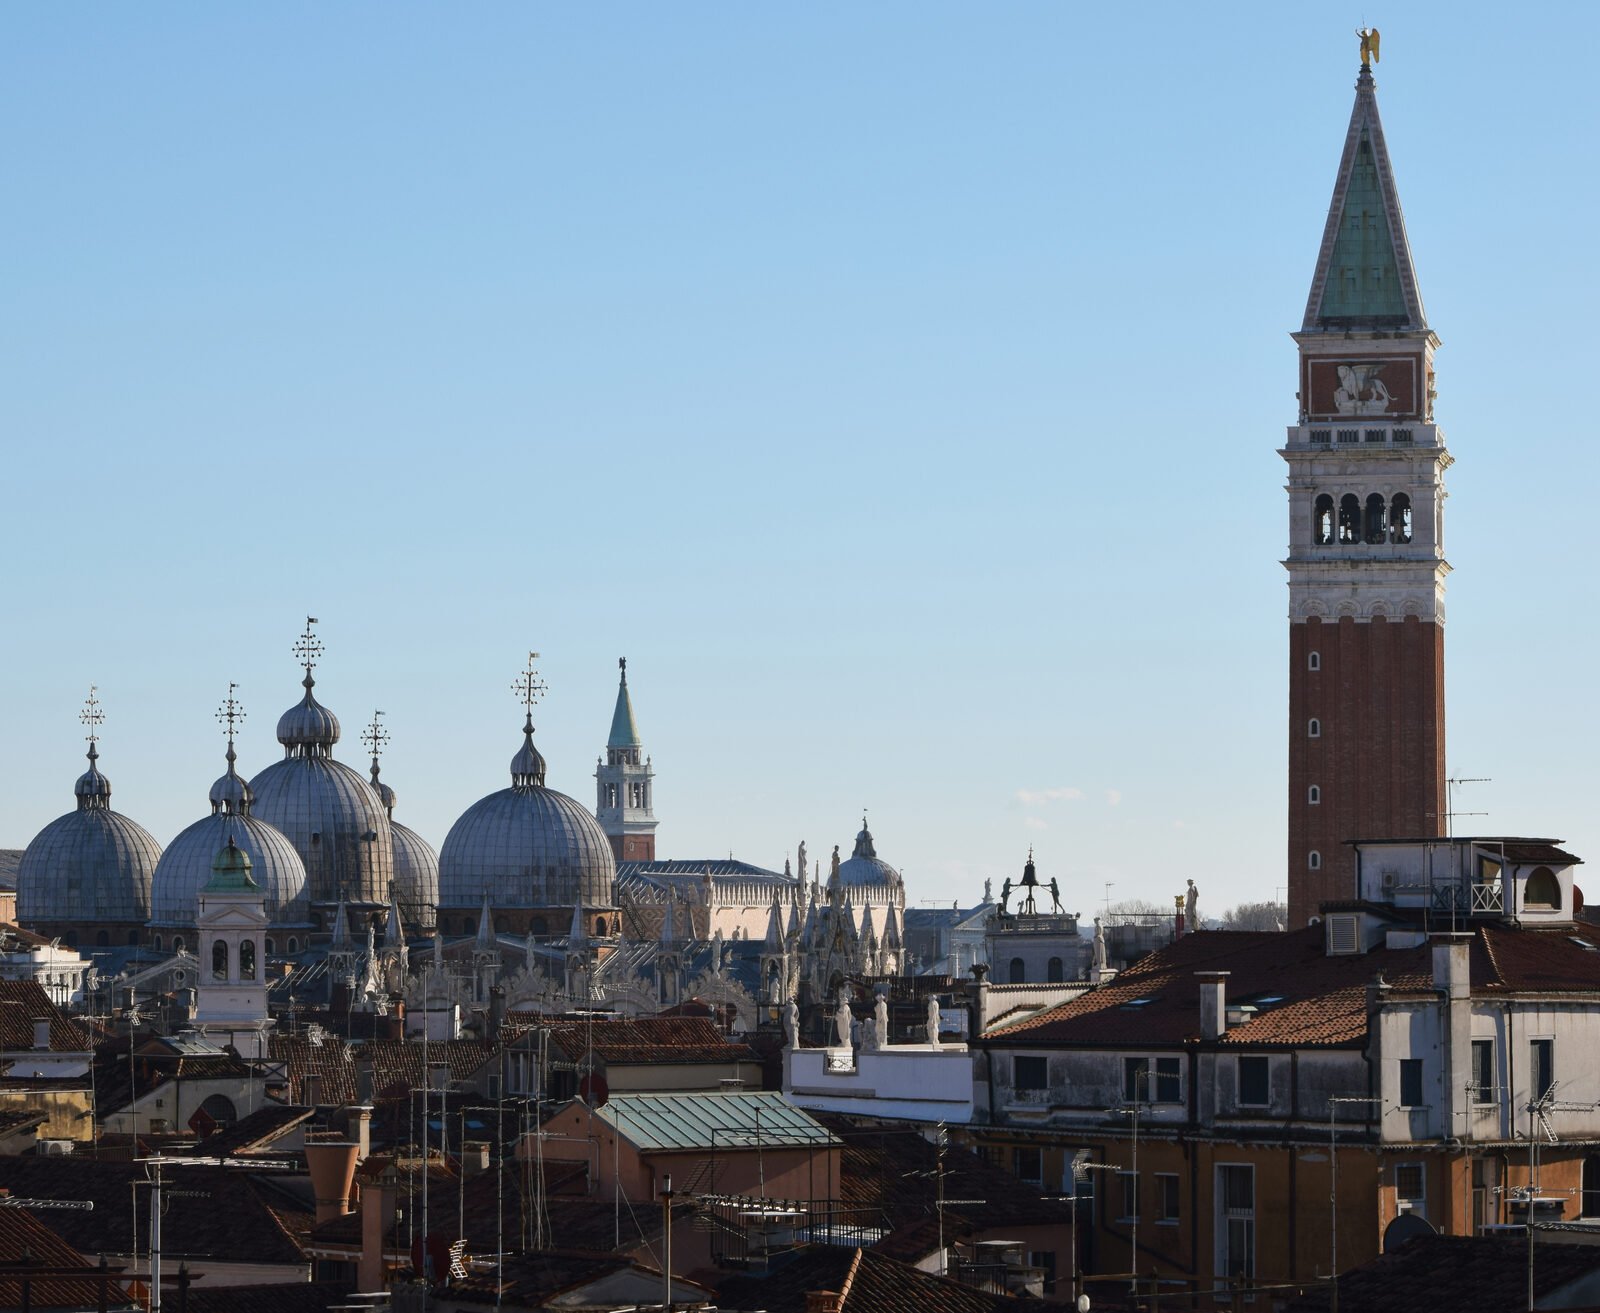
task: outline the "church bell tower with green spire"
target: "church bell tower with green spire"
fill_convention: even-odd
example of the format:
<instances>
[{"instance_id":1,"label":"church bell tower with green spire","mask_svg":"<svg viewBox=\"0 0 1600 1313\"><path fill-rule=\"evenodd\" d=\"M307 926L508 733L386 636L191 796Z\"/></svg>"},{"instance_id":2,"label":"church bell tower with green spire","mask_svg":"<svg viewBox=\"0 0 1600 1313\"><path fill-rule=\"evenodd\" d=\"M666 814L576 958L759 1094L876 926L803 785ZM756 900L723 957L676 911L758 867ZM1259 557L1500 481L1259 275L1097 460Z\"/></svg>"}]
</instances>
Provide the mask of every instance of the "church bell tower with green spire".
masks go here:
<instances>
[{"instance_id":1,"label":"church bell tower with green spire","mask_svg":"<svg viewBox=\"0 0 1600 1313\"><path fill-rule=\"evenodd\" d=\"M657 822L653 812L653 768L649 758L643 756L641 741L632 708L626 676L626 658L619 658L619 688L605 755L597 766L597 821L610 840L616 862L655 860L655 833Z\"/></svg>"},{"instance_id":2,"label":"church bell tower with green spire","mask_svg":"<svg viewBox=\"0 0 1600 1313\"><path fill-rule=\"evenodd\" d=\"M1288 861L1289 926L1305 925L1323 903L1357 896L1351 839L1435 836L1445 830L1444 583L1450 568L1443 555L1444 474L1452 462L1434 418L1434 353L1439 344L1425 317L1367 58L1376 56L1376 33L1365 34L1356 94L1301 330L1293 334L1299 352L1299 414L1280 453L1288 465L1290 655Z\"/></svg>"}]
</instances>

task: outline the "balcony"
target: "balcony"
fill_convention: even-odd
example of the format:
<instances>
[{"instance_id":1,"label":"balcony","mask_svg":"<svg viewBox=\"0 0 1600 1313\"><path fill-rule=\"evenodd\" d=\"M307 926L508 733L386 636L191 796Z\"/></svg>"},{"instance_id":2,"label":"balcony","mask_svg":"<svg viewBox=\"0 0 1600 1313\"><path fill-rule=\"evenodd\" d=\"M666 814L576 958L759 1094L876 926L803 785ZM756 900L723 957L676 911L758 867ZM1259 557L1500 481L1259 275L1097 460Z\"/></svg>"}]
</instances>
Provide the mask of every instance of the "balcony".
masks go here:
<instances>
[{"instance_id":1,"label":"balcony","mask_svg":"<svg viewBox=\"0 0 1600 1313\"><path fill-rule=\"evenodd\" d=\"M1436 425L1412 422L1389 425L1375 425L1366 421L1353 419L1343 423L1323 423L1292 426L1288 429L1288 448L1300 450L1357 450L1370 451L1375 448L1389 448L1432 447L1442 445L1442 438Z\"/></svg>"}]
</instances>

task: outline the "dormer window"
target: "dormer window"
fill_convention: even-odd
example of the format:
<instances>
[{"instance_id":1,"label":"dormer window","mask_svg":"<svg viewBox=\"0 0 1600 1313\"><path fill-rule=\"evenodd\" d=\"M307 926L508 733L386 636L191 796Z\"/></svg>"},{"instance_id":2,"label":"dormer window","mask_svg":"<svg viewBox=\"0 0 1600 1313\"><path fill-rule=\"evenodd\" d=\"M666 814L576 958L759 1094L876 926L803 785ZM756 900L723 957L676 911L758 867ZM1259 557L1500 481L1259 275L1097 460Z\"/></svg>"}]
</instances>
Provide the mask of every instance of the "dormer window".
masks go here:
<instances>
[{"instance_id":1,"label":"dormer window","mask_svg":"<svg viewBox=\"0 0 1600 1313\"><path fill-rule=\"evenodd\" d=\"M1528 875L1524 888L1523 905L1526 909L1544 911L1559 911L1562 905L1560 881L1548 867L1539 867Z\"/></svg>"}]
</instances>

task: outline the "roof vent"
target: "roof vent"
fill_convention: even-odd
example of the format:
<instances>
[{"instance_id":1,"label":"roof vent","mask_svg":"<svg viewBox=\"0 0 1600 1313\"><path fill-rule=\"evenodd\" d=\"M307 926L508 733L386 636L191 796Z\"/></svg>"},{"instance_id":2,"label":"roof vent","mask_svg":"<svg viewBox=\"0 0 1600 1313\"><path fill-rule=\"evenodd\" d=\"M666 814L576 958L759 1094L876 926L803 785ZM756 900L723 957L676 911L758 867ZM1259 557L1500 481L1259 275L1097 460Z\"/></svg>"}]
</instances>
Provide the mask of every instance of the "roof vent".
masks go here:
<instances>
[{"instance_id":1,"label":"roof vent","mask_svg":"<svg viewBox=\"0 0 1600 1313\"><path fill-rule=\"evenodd\" d=\"M1351 914L1337 914L1328 916L1326 922L1326 952L1330 955L1354 954L1360 952L1361 948L1358 916Z\"/></svg>"}]
</instances>

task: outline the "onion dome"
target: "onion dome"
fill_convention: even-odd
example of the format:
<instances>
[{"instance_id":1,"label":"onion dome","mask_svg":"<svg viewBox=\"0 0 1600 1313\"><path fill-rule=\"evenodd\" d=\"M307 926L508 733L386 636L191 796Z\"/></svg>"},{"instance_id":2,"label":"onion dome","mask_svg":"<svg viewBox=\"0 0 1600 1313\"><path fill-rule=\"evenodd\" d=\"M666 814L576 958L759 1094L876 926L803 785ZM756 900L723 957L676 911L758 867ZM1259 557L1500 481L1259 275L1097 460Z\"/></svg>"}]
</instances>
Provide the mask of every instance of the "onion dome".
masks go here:
<instances>
[{"instance_id":1,"label":"onion dome","mask_svg":"<svg viewBox=\"0 0 1600 1313\"><path fill-rule=\"evenodd\" d=\"M161 856L160 844L137 823L110 808L111 783L98 769L97 728L103 719L93 689L82 719L90 726L89 769L75 782L76 809L51 822L35 836L24 852L17 875L17 918L23 925L51 925L63 922L144 924L149 918L152 874Z\"/></svg>"},{"instance_id":2,"label":"onion dome","mask_svg":"<svg viewBox=\"0 0 1600 1313\"><path fill-rule=\"evenodd\" d=\"M839 865L837 875L839 887L843 889L869 891L876 901L882 901L900 889L902 881L898 872L886 862L877 857L872 836L863 817L863 827L857 836L852 856Z\"/></svg>"},{"instance_id":3,"label":"onion dome","mask_svg":"<svg viewBox=\"0 0 1600 1313\"><path fill-rule=\"evenodd\" d=\"M440 907L464 910L473 908L485 892L494 909L605 907L614 906L615 863L609 840L590 811L575 799L544 786L546 762L534 745L530 706L522 745L511 761L511 787L482 798L460 817L447 835L439 857Z\"/></svg>"},{"instance_id":4,"label":"onion dome","mask_svg":"<svg viewBox=\"0 0 1600 1313\"><path fill-rule=\"evenodd\" d=\"M207 886L217 859L231 847L253 869L253 883L262 890L266 915L271 926L311 926L306 866L291 840L271 824L253 814L254 792L235 770L236 755L230 733L226 771L210 789L211 814L186 828L170 842L155 870L152 891L152 924L167 927L193 927L196 922L198 896Z\"/></svg>"},{"instance_id":5,"label":"onion dome","mask_svg":"<svg viewBox=\"0 0 1600 1313\"><path fill-rule=\"evenodd\" d=\"M337 718L313 699L311 670L323 648L308 626L295 648L305 667L306 699L279 719L278 737L285 747L285 757L248 781L255 798L250 813L287 835L305 866L311 903L334 903L343 893L356 903L384 904L393 877L393 847L390 823L380 800L365 777L331 756L339 735Z\"/></svg>"}]
</instances>

